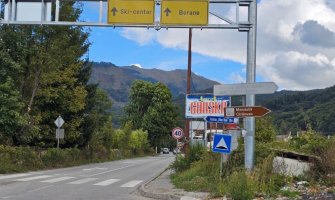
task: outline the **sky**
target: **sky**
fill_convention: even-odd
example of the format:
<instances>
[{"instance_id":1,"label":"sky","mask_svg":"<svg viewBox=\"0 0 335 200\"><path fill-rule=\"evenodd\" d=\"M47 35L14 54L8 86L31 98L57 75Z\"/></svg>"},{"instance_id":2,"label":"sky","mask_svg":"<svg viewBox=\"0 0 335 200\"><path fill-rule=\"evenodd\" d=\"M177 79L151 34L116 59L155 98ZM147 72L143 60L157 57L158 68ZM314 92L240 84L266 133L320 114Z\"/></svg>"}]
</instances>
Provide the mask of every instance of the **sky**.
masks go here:
<instances>
[{"instance_id":1,"label":"sky","mask_svg":"<svg viewBox=\"0 0 335 200\"><path fill-rule=\"evenodd\" d=\"M279 86L279 90L285 89L290 90L306 90L326 88L335 85L335 0L260 0L258 4L256 82L274 82ZM118 66L128 66L134 64L147 69L155 68L164 70L187 69L188 52L188 29L162 29L158 31L144 28L132 28L90 27L90 38L91 46L89 50L89 59L93 61L111 62ZM192 71L196 74L223 84L244 83L246 78L247 33L235 30L221 29L193 29L192 46ZM87 21L93 21L98 19L98 3L85 3L81 19ZM210 7L210 11L218 12L228 18L235 20L236 8L232 3L224 6ZM246 20L247 9L240 9L240 21ZM209 15L209 23L221 23L215 16Z\"/></svg>"}]
</instances>

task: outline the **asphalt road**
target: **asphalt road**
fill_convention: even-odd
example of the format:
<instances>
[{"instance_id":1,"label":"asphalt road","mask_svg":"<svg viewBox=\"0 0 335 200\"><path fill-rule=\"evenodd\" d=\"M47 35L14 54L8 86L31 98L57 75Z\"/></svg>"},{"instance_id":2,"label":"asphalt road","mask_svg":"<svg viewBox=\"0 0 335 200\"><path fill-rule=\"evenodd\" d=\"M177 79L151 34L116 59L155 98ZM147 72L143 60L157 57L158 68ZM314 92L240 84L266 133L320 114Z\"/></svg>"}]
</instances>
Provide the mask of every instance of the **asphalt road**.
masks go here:
<instances>
[{"instance_id":1,"label":"asphalt road","mask_svg":"<svg viewBox=\"0 0 335 200\"><path fill-rule=\"evenodd\" d=\"M103 163L86 165L75 167L50 170L29 172L28 173L0 175L0 200L9 200L123 200L146 199L137 195L135 192L138 186L150 180L164 170L170 163L174 161L174 157L171 153L168 155L162 155L155 157L148 157L115 161Z\"/></svg>"}]
</instances>

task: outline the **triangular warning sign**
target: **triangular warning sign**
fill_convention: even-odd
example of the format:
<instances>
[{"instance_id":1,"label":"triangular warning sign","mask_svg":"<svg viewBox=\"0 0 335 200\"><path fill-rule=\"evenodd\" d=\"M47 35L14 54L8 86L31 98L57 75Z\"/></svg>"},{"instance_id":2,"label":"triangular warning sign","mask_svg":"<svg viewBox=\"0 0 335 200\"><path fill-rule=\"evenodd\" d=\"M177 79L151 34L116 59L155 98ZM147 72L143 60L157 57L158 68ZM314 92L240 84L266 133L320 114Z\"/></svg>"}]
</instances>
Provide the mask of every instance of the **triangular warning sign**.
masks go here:
<instances>
[{"instance_id":1,"label":"triangular warning sign","mask_svg":"<svg viewBox=\"0 0 335 200\"><path fill-rule=\"evenodd\" d=\"M215 149L228 149L227 145L224 139L222 137L221 139L217 145L216 145Z\"/></svg>"}]
</instances>

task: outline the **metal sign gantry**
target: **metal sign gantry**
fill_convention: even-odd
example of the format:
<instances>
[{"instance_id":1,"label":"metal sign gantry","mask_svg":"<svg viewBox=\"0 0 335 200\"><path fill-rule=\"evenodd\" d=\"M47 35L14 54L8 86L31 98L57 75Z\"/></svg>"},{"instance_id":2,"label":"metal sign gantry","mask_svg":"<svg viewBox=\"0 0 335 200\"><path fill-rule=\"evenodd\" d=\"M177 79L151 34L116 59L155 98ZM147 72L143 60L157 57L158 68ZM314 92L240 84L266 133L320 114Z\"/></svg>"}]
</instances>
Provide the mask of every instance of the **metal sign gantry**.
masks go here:
<instances>
[{"instance_id":1,"label":"metal sign gantry","mask_svg":"<svg viewBox=\"0 0 335 200\"><path fill-rule=\"evenodd\" d=\"M108 27L135 27L152 28L159 30L162 28L187 28L210 29L234 29L243 32L247 32L247 66L246 83L255 83L256 71L256 60L257 16L257 0L209 0L209 5L218 4L236 4L236 16L234 20L230 19L215 12L210 9L208 14L216 17L226 23L215 24L209 23L205 25L177 24L167 22L167 24L162 23L162 21L157 20L152 24L138 24L129 22L125 23L108 23L108 20L104 20L103 13L111 12L116 14L117 10L108 10L104 4L106 4L106 0L95 1L93 0L88 0L74 1L79 2L95 2L99 4L98 9L99 16L98 20L94 22L70 21L63 21L59 17L61 1L70 1L68 0L0 0L0 24L17 25L46 25L69 26L85 26ZM245 137L245 169L250 170L254 169L255 127L255 117L247 117L246 119L245 126L247 133ZM27 20L19 18L20 14L25 7L21 5L28 2L37 3L38 11L29 11L30 13L39 12L38 19L25 21ZM160 8L162 13L167 16L171 13L171 8L164 8L162 11L162 1L168 1L166 0L153 0L156 7ZM240 7L248 7L248 20L245 22L240 21ZM246 94L246 106L255 106L255 94ZM126 0L117 0L121 2Z\"/></svg>"},{"instance_id":2,"label":"metal sign gantry","mask_svg":"<svg viewBox=\"0 0 335 200\"><path fill-rule=\"evenodd\" d=\"M249 31L249 30L253 24L247 21L244 22L240 21L240 7L249 7L253 0L210 0L207 2L211 5L218 4L236 4L236 16L234 20L228 18L219 13L209 10L208 14L216 17L225 22L225 23L216 24L210 23L206 25L202 22L201 25L184 24L176 24L175 21L181 19L177 18L170 23L170 18L166 18L166 16L162 15L164 13L168 15L170 10L175 8L181 3L186 3L186 5L192 5L192 3L200 3L197 1L191 1L189 0L181 2L180 1L152 0L157 7L161 10L160 14L162 19L157 18L153 24L142 24L125 20L107 23L110 20L105 20L104 13L111 13L115 15L117 11L112 8L108 9L108 5L106 5L107 0L102 0L98 1L92 0L73 0L76 2L84 2L97 3L98 10L97 11L99 17L97 21L90 22L76 21L63 21L59 19L60 5L60 1L72 1L70 0L0 0L2 10L4 11L0 17L0 24L37 25L48 25L71 26L76 26L121 27L138 27L153 28L157 30L164 28L187 28L212 29L237 29L240 31ZM40 14L38 19L26 20L17 17L24 11L24 4L28 3L33 4L31 3L39 4L38 10L34 10L33 12L39 12ZM113 1L117 4L126 4L126 5L138 2L139 6L144 0L134 0L130 1L120 0L110 0L109 2ZM166 9L164 3L164 2L173 7ZM51 19L51 14L48 13L54 13L54 15ZM32 13L32 11L25 10L27 12ZM195 22L200 18L195 18ZM200 10L203 9L199 7Z\"/></svg>"}]
</instances>

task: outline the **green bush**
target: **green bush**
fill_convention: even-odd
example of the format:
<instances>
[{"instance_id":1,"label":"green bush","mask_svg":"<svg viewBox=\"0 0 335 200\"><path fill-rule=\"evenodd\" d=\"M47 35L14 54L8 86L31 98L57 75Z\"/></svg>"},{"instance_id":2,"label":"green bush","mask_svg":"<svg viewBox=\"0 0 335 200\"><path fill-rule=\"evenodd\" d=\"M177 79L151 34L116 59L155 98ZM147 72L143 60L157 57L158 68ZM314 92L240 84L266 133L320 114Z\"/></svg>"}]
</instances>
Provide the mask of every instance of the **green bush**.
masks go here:
<instances>
[{"instance_id":1,"label":"green bush","mask_svg":"<svg viewBox=\"0 0 335 200\"><path fill-rule=\"evenodd\" d=\"M178 156L176 160L171 166L176 172L180 172L186 170L190 168L191 164L195 162L200 160L206 151L206 148L203 146L199 144L197 144L195 145L189 146L188 152L184 157L182 156Z\"/></svg>"},{"instance_id":2,"label":"green bush","mask_svg":"<svg viewBox=\"0 0 335 200\"><path fill-rule=\"evenodd\" d=\"M0 174L5 173L21 172L34 170L41 169L48 169L53 168L74 166L87 163L108 161L113 160L117 160L125 158L129 158L140 155L141 156L147 153L153 154L153 149L138 150L137 155L133 154L132 150L128 149L113 149L107 150L104 145L98 145L85 149L72 148L62 149L51 148L46 150L36 149L29 147L16 147L6 146L0 145Z\"/></svg>"},{"instance_id":3,"label":"green bush","mask_svg":"<svg viewBox=\"0 0 335 200\"><path fill-rule=\"evenodd\" d=\"M28 169L34 170L40 168L44 165L43 164L38 155L37 152L30 148L26 147L11 147L0 145L0 173L19 172L26 171L24 170Z\"/></svg>"},{"instance_id":4,"label":"green bush","mask_svg":"<svg viewBox=\"0 0 335 200\"><path fill-rule=\"evenodd\" d=\"M45 167L49 168L60 167L65 165L66 167L68 164L68 162L66 161L70 160L71 155L68 155L66 149L62 149L52 148L47 150L42 154L41 158L45 166Z\"/></svg>"},{"instance_id":5,"label":"green bush","mask_svg":"<svg viewBox=\"0 0 335 200\"><path fill-rule=\"evenodd\" d=\"M220 187L220 191L222 195L227 194L233 198L235 200L245 200L252 199L255 197L256 191L256 182L249 176L243 171L234 171L230 176L225 178L223 182L221 182Z\"/></svg>"},{"instance_id":6,"label":"green bush","mask_svg":"<svg viewBox=\"0 0 335 200\"><path fill-rule=\"evenodd\" d=\"M215 193L217 184L220 180L219 175L219 158L220 160L219 154L215 154L211 152L206 152L199 161L192 163L192 167L187 170L183 170L176 174L173 174L171 177L172 182L179 188L182 188L188 191L202 191L211 192ZM181 161L185 162L185 159ZM180 164L176 166L181 166Z\"/></svg>"},{"instance_id":7,"label":"green bush","mask_svg":"<svg viewBox=\"0 0 335 200\"><path fill-rule=\"evenodd\" d=\"M319 158L321 159L315 159L312 166L311 170L307 173L307 175L311 180L309 181L320 181L328 185L334 185L335 183L335 156L334 158L335 150L335 141L333 140L329 140L319 151Z\"/></svg>"},{"instance_id":8,"label":"green bush","mask_svg":"<svg viewBox=\"0 0 335 200\"><path fill-rule=\"evenodd\" d=\"M267 157L262 160L262 162L257 165L253 173L253 179L255 180L257 187L257 191L262 194L265 194L265 196L269 197L273 196L279 192L280 190L285 184L286 183L284 175L273 173L273 159L275 155L274 153L270 153Z\"/></svg>"}]
</instances>

